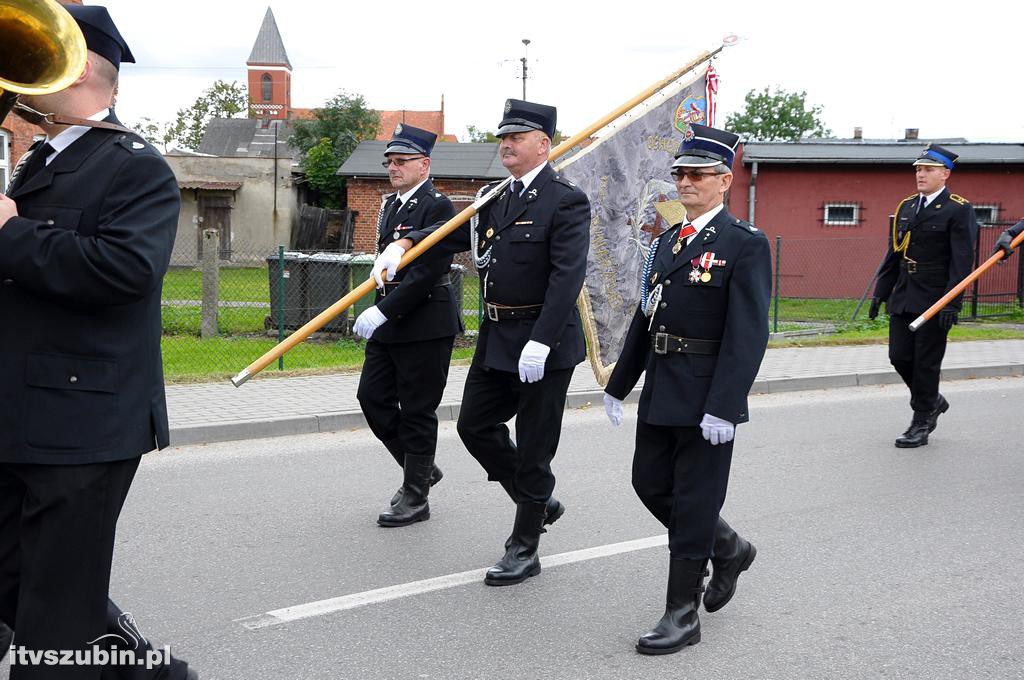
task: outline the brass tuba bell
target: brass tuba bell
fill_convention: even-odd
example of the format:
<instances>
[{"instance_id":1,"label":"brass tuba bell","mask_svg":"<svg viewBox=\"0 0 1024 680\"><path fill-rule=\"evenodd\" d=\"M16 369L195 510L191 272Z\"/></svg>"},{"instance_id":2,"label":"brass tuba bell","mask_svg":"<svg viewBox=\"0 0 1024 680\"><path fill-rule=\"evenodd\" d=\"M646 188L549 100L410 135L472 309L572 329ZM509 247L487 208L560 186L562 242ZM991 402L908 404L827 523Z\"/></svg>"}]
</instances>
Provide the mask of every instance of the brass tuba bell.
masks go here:
<instances>
[{"instance_id":1,"label":"brass tuba bell","mask_svg":"<svg viewBox=\"0 0 1024 680\"><path fill-rule=\"evenodd\" d=\"M82 73L86 65L87 51L85 39L77 23L69 13L55 0L0 0L0 122L18 105L16 101L20 94L36 95L53 93L69 87Z\"/></svg>"}]
</instances>

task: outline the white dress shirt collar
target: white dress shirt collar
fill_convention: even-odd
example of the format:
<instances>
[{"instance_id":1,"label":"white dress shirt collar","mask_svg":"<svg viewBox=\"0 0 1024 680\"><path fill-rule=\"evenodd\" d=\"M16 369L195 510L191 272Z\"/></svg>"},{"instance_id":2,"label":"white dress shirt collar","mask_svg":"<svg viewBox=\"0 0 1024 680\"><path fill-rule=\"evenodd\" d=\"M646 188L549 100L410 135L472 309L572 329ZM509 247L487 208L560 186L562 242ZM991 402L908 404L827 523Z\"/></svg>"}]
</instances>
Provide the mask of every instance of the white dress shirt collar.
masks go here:
<instances>
[{"instance_id":1,"label":"white dress shirt collar","mask_svg":"<svg viewBox=\"0 0 1024 680\"><path fill-rule=\"evenodd\" d=\"M55 159L57 155L88 132L91 128L87 126L70 126L59 133L51 139L46 140L54 150L46 159L47 166ZM109 114L109 109L104 109L88 117L88 120L101 121L105 119Z\"/></svg>"},{"instance_id":2,"label":"white dress shirt collar","mask_svg":"<svg viewBox=\"0 0 1024 680\"><path fill-rule=\"evenodd\" d=\"M403 205L429 180L429 176L423 180L407 192L398 195L398 199L401 203Z\"/></svg>"},{"instance_id":3,"label":"white dress shirt collar","mask_svg":"<svg viewBox=\"0 0 1024 680\"><path fill-rule=\"evenodd\" d=\"M547 165L547 161L544 162L518 179L523 183L523 188L520 194L521 197L523 194L534 180Z\"/></svg>"}]
</instances>

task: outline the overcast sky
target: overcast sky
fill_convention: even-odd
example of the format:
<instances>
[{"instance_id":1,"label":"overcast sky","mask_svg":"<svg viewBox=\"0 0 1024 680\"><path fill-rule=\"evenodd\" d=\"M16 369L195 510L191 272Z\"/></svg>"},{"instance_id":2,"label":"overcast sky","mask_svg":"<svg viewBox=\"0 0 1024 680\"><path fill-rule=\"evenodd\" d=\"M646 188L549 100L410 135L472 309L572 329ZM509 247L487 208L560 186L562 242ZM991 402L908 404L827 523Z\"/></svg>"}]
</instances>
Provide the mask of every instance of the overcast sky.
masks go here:
<instances>
[{"instance_id":1,"label":"overcast sky","mask_svg":"<svg viewBox=\"0 0 1024 680\"><path fill-rule=\"evenodd\" d=\"M504 99L523 95L520 74L524 38L529 40L527 98L559 107L558 128L570 135L732 33L741 39L714 61L721 78L718 125L729 112L741 110L748 90L774 86L808 93L808 103L822 106L825 123L837 137L849 137L859 125L867 138L901 138L906 127L920 128L921 138L964 137L971 141L1024 142L1024 88L1020 86L1024 44L1018 34L1024 18L1022 3L988 1L915 3L889 1L676 3L639 0L624 3L570 2L343 2L332 0L180 0L165 4L142 0L104 0L139 62L123 66L118 113L129 124L144 116L169 121L216 79L245 81L245 65L268 6L272 7L293 67L292 106L314 108L341 90L363 95L373 109L437 110L444 94L447 131L463 138L466 124L493 130L499 122Z\"/></svg>"}]
</instances>

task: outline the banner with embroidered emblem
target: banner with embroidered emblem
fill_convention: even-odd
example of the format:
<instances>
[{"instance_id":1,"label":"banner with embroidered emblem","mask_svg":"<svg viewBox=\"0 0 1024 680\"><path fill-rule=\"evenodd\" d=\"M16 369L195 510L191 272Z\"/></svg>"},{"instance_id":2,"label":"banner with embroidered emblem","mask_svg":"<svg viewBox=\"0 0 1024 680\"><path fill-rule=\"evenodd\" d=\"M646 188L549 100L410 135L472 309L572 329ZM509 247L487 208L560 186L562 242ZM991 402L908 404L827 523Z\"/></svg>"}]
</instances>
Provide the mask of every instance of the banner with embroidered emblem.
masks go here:
<instances>
[{"instance_id":1,"label":"banner with embroidered emblem","mask_svg":"<svg viewBox=\"0 0 1024 680\"><path fill-rule=\"evenodd\" d=\"M586 282L579 303L587 335L588 355L599 384L605 384L617 359L634 312L647 304L655 284L649 281L650 273L640 282L655 237L686 219L669 172L675 153L690 123L713 124L708 115L708 68L705 64L634 108L603 130L592 143L558 164L556 169L588 195L591 205L591 241ZM678 244L674 238L662 246L671 249ZM718 91L716 81L710 92Z\"/></svg>"}]
</instances>

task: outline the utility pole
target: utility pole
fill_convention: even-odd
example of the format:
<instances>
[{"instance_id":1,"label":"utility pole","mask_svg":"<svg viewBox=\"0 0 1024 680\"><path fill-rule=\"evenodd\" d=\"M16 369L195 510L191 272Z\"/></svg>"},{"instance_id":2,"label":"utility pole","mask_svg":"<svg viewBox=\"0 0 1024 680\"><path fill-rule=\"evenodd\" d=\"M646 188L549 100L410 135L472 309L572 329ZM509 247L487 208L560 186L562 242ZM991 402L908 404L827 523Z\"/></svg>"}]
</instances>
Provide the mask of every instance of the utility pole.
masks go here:
<instances>
[{"instance_id":1,"label":"utility pole","mask_svg":"<svg viewBox=\"0 0 1024 680\"><path fill-rule=\"evenodd\" d=\"M526 99L526 94L527 72L528 69L527 64L528 45L532 42L528 39L521 39L524 46L524 55L521 59L522 67L522 79L523 95L522 95L524 102Z\"/></svg>"}]
</instances>

